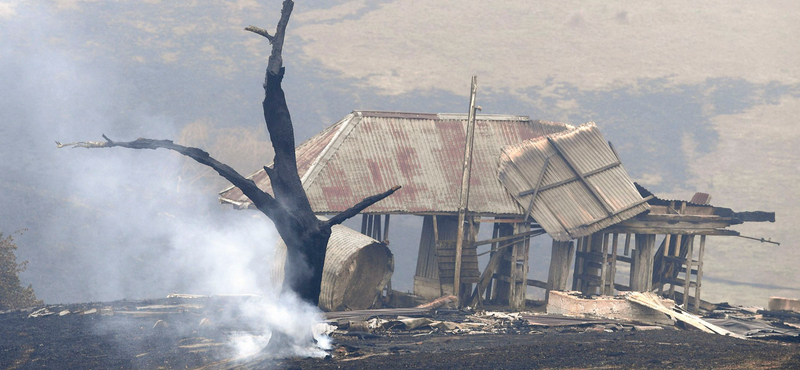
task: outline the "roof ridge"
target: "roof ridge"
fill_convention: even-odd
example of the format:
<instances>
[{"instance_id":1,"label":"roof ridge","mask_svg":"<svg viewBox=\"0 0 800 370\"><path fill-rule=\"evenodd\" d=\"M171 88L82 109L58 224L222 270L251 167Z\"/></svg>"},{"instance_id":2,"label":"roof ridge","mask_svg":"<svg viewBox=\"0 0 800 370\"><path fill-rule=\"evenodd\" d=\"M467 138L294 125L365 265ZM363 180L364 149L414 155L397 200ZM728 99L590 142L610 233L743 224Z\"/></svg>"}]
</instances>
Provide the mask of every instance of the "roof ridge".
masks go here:
<instances>
[{"instance_id":1,"label":"roof ridge","mask_svg":"<svg viewBox=\"0 0 800 370\"><path fill-rule=\"evenodd\" d=\"M353 129L363 118L362 112L358 111L353 111L340 121L342 125L337 131L329 143L325 146L300 179L305 191L307 191L316 178L319 173L344 140L345 138L349 136Z\"/></svg>"}]
</instances>

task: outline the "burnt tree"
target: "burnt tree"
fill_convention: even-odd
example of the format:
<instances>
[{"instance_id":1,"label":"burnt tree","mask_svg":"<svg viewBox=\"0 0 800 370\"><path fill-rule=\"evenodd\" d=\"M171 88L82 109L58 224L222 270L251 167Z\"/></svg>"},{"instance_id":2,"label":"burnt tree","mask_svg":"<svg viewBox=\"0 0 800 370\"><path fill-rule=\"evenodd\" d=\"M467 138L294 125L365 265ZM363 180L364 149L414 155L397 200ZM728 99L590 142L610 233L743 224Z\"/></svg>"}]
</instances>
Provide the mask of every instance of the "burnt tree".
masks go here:
<instances>
[{"instance_id":1,"label":"burnt tree","mask_svg":"<svg viewBox=\"0 0 800 370\"><path fill-rule=\"evenodd\" d=\"M260 190L253 181L242 176L229 166L218 161L201 149L179 145L169 140L157 140L141 138L130 142L113 141L103 134L104 142L91 141L63 144L56 142L58 147L108 148L117 147L136 149L156 149L161 148L175 151L213 169L220 175L242 190L258 209L272 220L278 232L286 244L288 253L286 266L287 272L283 288L297 292L301 298L316 305L318 304L326 249L332 227L356 215L362 210L388 196L400 188L396 186L383 193L368 197L349 209L325 221L319 220L313 212L299 177L296 162L294 133L290 114L281 85L285 70L281 56L286 27L294 4L292 0L285 0L274 36L259 27L250 26L244 29L267 38L272 46L264 83L265 97L263 101L264 118L275 153L273 167L263 167L271 181L274 195ZM307 266L310 273L297 273L297 266Z\"/></svg>"}]
</instances>

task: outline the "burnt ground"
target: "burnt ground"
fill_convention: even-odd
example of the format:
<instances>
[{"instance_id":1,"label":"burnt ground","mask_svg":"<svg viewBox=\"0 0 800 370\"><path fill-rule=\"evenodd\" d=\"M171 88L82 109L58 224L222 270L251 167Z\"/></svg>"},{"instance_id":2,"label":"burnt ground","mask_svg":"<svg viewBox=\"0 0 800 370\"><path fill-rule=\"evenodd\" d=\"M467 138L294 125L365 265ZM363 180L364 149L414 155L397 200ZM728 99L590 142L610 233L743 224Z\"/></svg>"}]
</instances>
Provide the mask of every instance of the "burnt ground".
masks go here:
<instances>
[{"instance_id":1,"label":"burnt ground","mask_svg":"<svg viewBox=\"0 0 800 370\"><path fill-rule=\"evenodd\" d=\"M0 369L112 369L187 369L206 368L349 369L380 368L393 369L440 368L511 369L546 368L731 369L800 369L800 343L789 341L744 340L693 331L670 328L658 329L595 323L554 327L543 327L516 324L497 333L483 334L453 334L428 327L414 330L383 330L372 333L338 331L333 334L334 348L326 359L270 359L258 355L233 360L231 348L225 344L231 332L246 329L234 320L213 326L204 326L199 324L216 306L207 303L202 309L192 308L141 311L132 315L143 302L119 302L112 304L51 307L53 314L42 317L29 317L31 310L0 313ZM59 310L69 310L70 314L58 315Z\"/></svg>"}]
</instances>

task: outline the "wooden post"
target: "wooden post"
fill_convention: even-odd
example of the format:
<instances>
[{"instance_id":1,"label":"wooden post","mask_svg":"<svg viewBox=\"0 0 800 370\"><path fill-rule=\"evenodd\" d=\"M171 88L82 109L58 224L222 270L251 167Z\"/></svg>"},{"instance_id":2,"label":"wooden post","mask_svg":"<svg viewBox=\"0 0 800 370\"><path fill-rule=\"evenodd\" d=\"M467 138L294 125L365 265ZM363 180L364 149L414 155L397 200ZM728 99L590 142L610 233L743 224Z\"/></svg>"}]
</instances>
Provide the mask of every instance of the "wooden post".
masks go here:
<instances>
[{"instance_id":1,"label":"wooden post","mask_svg":"<svg viewBox=\"0 0 800 370\"><path fill-rule=\"evenodd\" d=\"M551 258L548 277L546 299L548 298L550 290L562 291L566 290L568 281L570 266L575 244L571 241L565 242L560 242L553 239Z\"/></svg>"},{"instance_id":2,"label":"wooden post","mask_svg":"<svg viewBox=\"0 0 800 370\"><path fill-rule=\"evenodd\" d=\"M662 257L660 266L659 270L658 293L662 295L664 287L666 275L668 270L667 267L667 261L665 257L669 255L669 251L671 239L671 235L667 234L663 242L664 248L662 252Z\"/></svg>"},{"instance_id":3,"label":"wooden post","mask_svg":"<svg viewBox=\"0 0 800 370\"><path fill-rule=\"evenodd\" d=\"M630 238L631 234L626 232L624 250L624 254L625 256L629 256L630 252Z\"/></svg>"},{"instance_id":4,"label":"wooden post","mask_svg":"<svg viewBox=\"0 0 800 370\"><path fill-rule=\"evenodd\" d=\"M373 232L374 228L373 224L374 220L374 216L372 215L368 215L367 218L367 231L366 235L367 235L371 237L373 236Z\"/></svg>"},{"instance_id":5,"label":"wooden post","mask_svg":"<svg viewBox=\"0 0 800 370\"><path fill-rule=\"evenodd\" d=\"M651 234L636 234L635 239L636 249L634 255L631 274L630 285L631 291L646 292L651 290L652 281L653 259L653 252L655 241L655 235Z\"/></svg>"},{"instance_id":6,"label":"wooden post","mask_svg":"<svg viewBox=\"0 0 800 370\"><path fill-rule=\"evenodd\" d=\"M525 308L526 300L528 265L528 257L530 238L525 238L514 243L511 264L511 280L510 284L512 288L509 298L510 300L509 304L510 308L518 310ZM530 230L530 225L527 223L514 223L514 234L519 234Z\"/></svg>"},{"instance_id":7,"label":"wooden post","mask_svg":"<svg viewBox=\"0 0 800 370\"><path fill-rule=\"evenodd\" d=\"M486 300L492 300L492 276L488 276L488 282L486 286L486 292L485 294ZM495 255L498 254L497 250L498 246L498 242L491 243L490 262L491 262ZM492 239L498 238L499 232L500 230L499 223L493 223L493 230ZM497 269L495 265L494 270ZM494 274L494 271L491 273Z\"/></svg>"},{"instance_id":8,"label":"wooden post","mask_svg":"<svg viewBox=\"0 0 800 370\"><path fill-rule=\"evenodd\" d=\"M608 290L606 294L609 295L613 295L614 293L615 282L616 272L616 265L618 249L617 250L618 238L619 234L614 233L612 243L611 260L610 281Z\"/></svg>"},{"instance_id":9,"label":"wooden post","mask_svg":"<svg viewBox=\"0 0 800 370\"><path fill-rule=\"evenodd\" d=\"M689 311L689 295L692 271L693 250L693 246L694 236L688 236L687 247L688 249L686 257L686 271L684 281L683 303L685 311Z\"/></svg>"},{"instance_id":10,"label":"wooden post","mask_svg":"<svg viewBox=\"0 0 800 370\"><path fill-rule=\"evenodd\" d=\"M579 283L580 279L579 276L583 271L583 258L578 256L576 252L574 271L572 289L572 291L577 291L579 288ZM576 251L579 252L583 252L586 244L586 237L582 237L577 240L577 244Z\"/></svg>"},{"instance_id":11,"label":"wooden post","mask_svg":"<svg viewBox=\"0 0 800 370\"><path fill-rule=\"evenodd\" d=\"M380 242L382 239L381 215L374 215L373 229L373 233L372 237Z\"/></svg>"},{"instance_id":12,"label":"wooden post","mask_svg":"<svg viewBox=\"0 0 800 370\"><path fill-rule=\"evenodd\" d=\"M456 243L454 282L454 291L457 295L461 291L460 286L460 282L462 255L462 250L464 239L464 230L465 218L468 207L469 197L469 187L471 171L472 157L476 108L475 103L477 88L477 76L473 75L471 85L470 104L469 108L466 135L466 139L462 172L462 180L460 196L460 202L458 218L458 229ZM459 296L459 302L463 302L463 297Z\"/></svg>"},{"instance_id":13,"label":"wooden post","mask_svg":"<svg viewBox=\"0 0 800 370\"><path fill-rule=\"evenodd\" d=\"M383 237L383 241L387 244L389 244L389 227L390 215L386 213L385 217Z\"/></svg>"},{"instance_id":14,"label":"wooden post","mask_svg":"<svg viewBox=\"0 0 800 370\"><path fill-rule=\"evenodd\" d=\"M697 272L696 285L694 300L694 312L697 313L699 312L700 298L701 290L701 286L703 271L703 260L705 244L706 235L700 235L700 241Z\"/></svg>"},{"instance_id":15,"label":"wooden post","mask_svg":"<svg viewBox=\"0 0 800 370\"><path fill-rule=\"evenodd\" d=\"M675 247L672 251L672 257L680 257L680 251L683 246L682 234L676 235ZM673 261L669 270L669 278L672 279L677 279L677 276L679 268L679 263ZM675 285L673 280L673 283L670 283L669 296L670 299L675 300Z\"/></svg>"},{"instance_id":16,"label":"wooden post","mask_svg":"<svg viewBox=\"0 0 800 370\"><path fill-rule=\"evenodd\" d=\"M600 275L600 285L598 291L599 296L605 295L606 291L606 282L608 270L607 266L608 264L608 234L604 233L602 236L602 247L601 254L602 252Z\"/></svg>"}]
</instances>

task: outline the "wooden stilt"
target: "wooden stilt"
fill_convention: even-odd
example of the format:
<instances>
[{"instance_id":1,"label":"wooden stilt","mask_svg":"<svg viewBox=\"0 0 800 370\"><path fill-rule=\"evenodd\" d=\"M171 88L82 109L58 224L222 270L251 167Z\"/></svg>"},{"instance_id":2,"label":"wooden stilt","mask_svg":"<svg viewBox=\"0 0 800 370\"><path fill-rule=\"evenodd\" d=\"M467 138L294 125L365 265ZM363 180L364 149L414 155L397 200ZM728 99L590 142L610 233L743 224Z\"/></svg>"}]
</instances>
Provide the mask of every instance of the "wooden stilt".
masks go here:
<instances>
[{"instance_id":1,"label":"wooden stilt","mask_svg":"<svg viewBox=\"0 0 800 370\"><path fill-rule=\"evenodd\" d=\"M488 281L486 287L485 300L492 300L492 293L493 281L492 276L493 278L494 270L490 276L489 274ZM497 252L498 242L491 243L490 262ZM493 228L492 239L498 238L500 228L498 223L494 223ZM496 266L495 269L496 272Z\"/></svg>"},{"instance_id":2,"label":"wooden stilt","mask_svg":"<svg viewBox=\"0 0 800 370\"><path fill-rule=\"evenodd\" d=\"M675 238L675 247L671 251L671 255L676 258L680 256L680 252L683 247L683 236L679 234ZM669 279L674 280L677 276L680 263L676 262L673 262L677 259L673 259L669 269ZM674 282L670 283L669 298L675 300L675 286Z\"/></svg>"},{"instance_id":3,"label":"wooden stilt","mask_svg":"<svg viewBox=\"0 0 800 370\"><path fill-rule=\"evenodd\" d=\"M616 274L616 265L618 249L617 250L618 240L618 234L614 232L612 241L611 262L610 278L609 281L607 295L613 295L614 293L615 282Z\"/></svg>"},{"instance_id":4,"label":"wooden stilt","mask_svg":"<svg viewBox=\"0 0 800 370\"><path fill-rule=\"evenodd\" d=\"M684 281L683 304L685 310L689 311L689 294L691 282L692 269L693 253L693 246L694 236L688 236L687 247L688 249L686 257L686 271Z\"/></svg>"},{"instance_id":5,"label":"wooden stilt","mask_svg":"<svg viewBox=\"0 0 800 370\"><path fill-rule=\"evenodd\" d=\"M389 239L389 229L390 215L386 213L385 217L384 226L383 239L382 241L386 242L388 245Z\"/></svg>"},{"instance_id":6,"label":"wooden stilt","mask_svg":"<svg viewBox=\"0 0 800 370\"><path fill-rule=\"evenodd\" d=\"M706 235L701 235L700 240L697 271L696 284L695 294L694 299L694 312L697 313L699 312L701 290L703 271L703 260L705 245Z\"/></svg>"},{"instance_id":7,"label":"wooden stilt","mask_svg":"<svg viewBox=\"0 0 800 370\"><path fill-rule=\"evenodd\" d=\"M636 234L635 239L636 247L633 260L630 284L631 291L646 292L652 290L653 251L655 242L655 235L651 234Z\"/></svg>"},{"instance_id":8,"label":"wooden stilt","mask_svg":"<svg viewBox=\"0 0 800 370\"><path fill-rule=\"evenodd\" d=\"M664 290L665 280L667 276L667 263L666 258L662 258L669 255L669 251L671 239L671 234L666 234L665 238L663 243L664 247L662 251L662 255L661 262L659 270L658 293L662 294Z\"/></svg>"},{"instance_id":9,"label":"wooden stilt","mask_svg":"<svg viewBox=\"0 0 800 370\"><path fill-rule=\"evenodd\" d=\"M630 240L631 234L626 232L624 250L624 254L625 256L629 256L630 254Z\"/></svg>"},{"instance_id":10,"label":"wooden stilt","mask_svg":"<svg viewBox=\"0 0 800 370\"><path fill-rule=\"evenodd\" d=\"M583 272L583 257L578 256L576 252L576 254L573 279L572 290L577 291L580 285L580 276ZM582 237L577 240L577 252L584 252L586 244L586 237Z\"/></svg>"},{"instance_id":11,"label":"wooden stilt","mask_svg":"<svg viewBox=\"0 0 800 370\"><path fill-rule=\"evenodd\" d=\"M373 233L372 237L380 242L382 239L381 215L373 215L374 218Z\"/></svg>"},{"instance_id":12,"label":"wooden stilt","mask_svg":"<svg viewBox=\"0 0 800 370\"><path fill-rule=\"evenodd\" d=\"M598 291L599 295L606 295L606 288L608 268L608 234L602 234L602 253L600 273L600 285Z\"/></svg>"}]
</instances>

